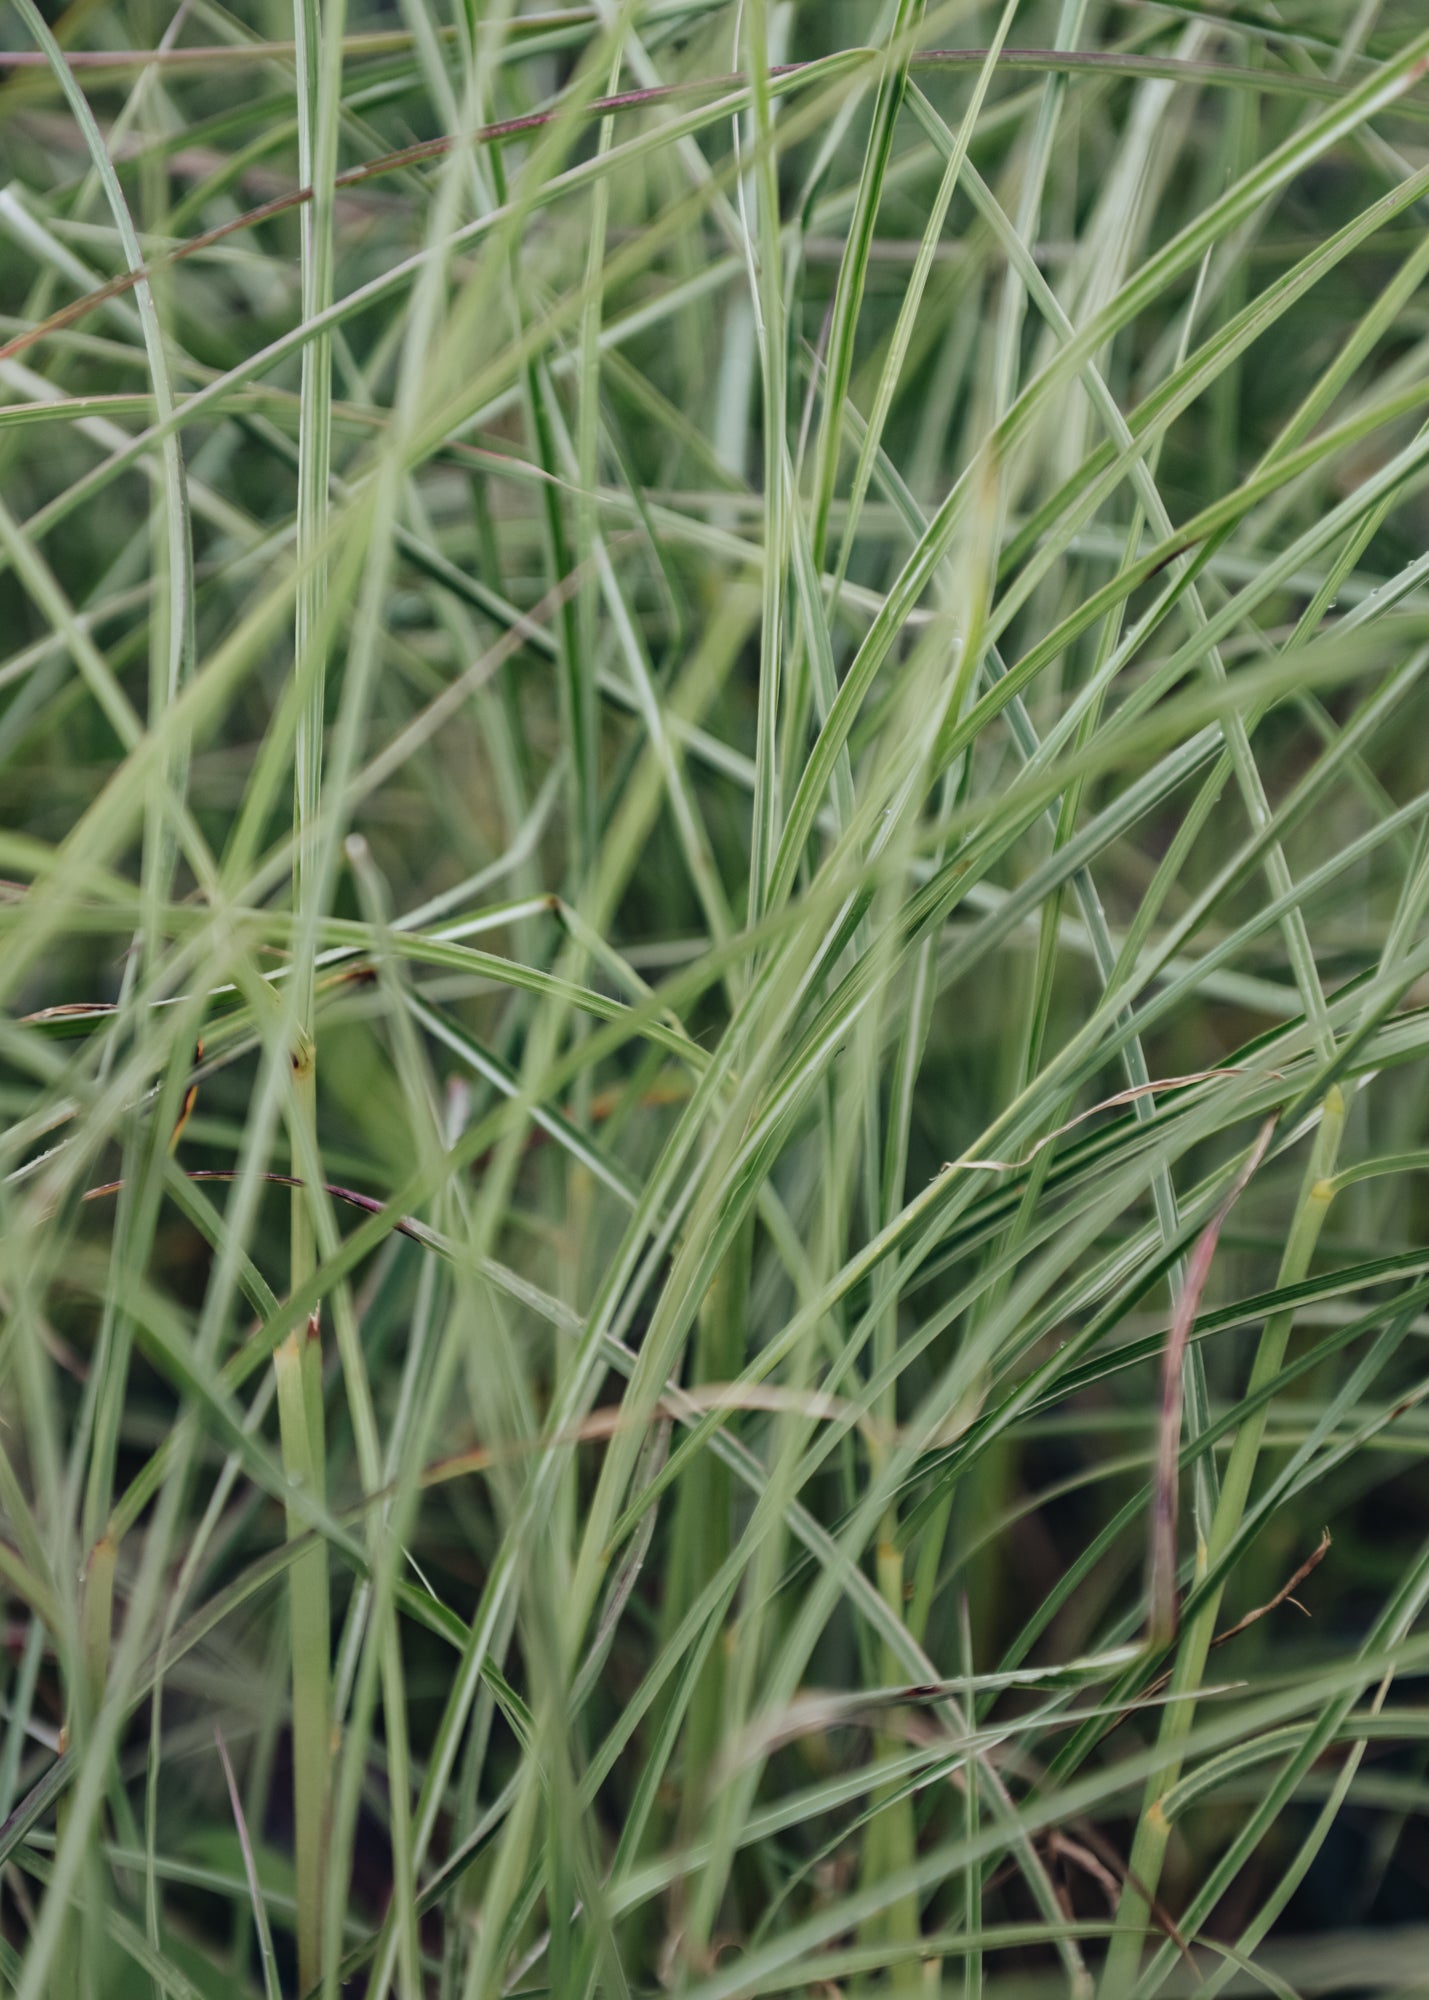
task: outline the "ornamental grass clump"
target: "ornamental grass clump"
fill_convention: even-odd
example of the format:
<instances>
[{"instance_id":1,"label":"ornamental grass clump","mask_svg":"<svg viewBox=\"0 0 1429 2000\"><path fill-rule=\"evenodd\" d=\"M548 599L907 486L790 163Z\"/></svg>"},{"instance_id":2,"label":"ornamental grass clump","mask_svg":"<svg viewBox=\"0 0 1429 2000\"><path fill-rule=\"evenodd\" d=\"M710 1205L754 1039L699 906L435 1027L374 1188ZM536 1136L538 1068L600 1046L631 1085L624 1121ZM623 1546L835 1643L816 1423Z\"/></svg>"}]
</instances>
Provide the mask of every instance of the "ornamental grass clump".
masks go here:
<instances>
[{"instance_id":1,"label":"ornamental grass clump","mask_svg":"<svg viewBox=\"0 0 1429 2000\"><path fill-rule=\"evenodd\" d=\"M0 1537L0 1982L20 1996L319 1996L1098 1995L1419 1990L1425 1890L1429 1100L1429 33L1409 6L661 0L541 6L49 9L14 0L0 64Z\"/></svg>"}]
</instances>

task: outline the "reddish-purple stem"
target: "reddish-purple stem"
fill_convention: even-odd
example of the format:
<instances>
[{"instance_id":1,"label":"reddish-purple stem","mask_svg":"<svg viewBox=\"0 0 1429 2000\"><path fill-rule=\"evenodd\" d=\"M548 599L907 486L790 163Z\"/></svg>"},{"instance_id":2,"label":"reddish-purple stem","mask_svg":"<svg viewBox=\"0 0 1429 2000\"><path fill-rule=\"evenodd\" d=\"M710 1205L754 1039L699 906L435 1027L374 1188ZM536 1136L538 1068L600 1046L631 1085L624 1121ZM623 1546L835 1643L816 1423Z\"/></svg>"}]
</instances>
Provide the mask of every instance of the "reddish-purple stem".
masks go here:
<instances>
[{"instance_id":1,"label":"reddish-purple stem","mask_svg":"<svg viewBox=\"0 0 1429 2000\"><path fill-rule=\"evenodd\" d=\"M1188 1262L1185 1279L1170 1327L1163 1356L1161 1404L1149 1557L1149 1641L1156 1647L1168 1645L1176 1634L1178 1608L1176 1585L1179 1492L1178 1469L1181 1437L1184 1357L1225 1220L1265 1155L1277 1123L1274 1116L1266 1121L1229 1191L1199 1235Z\"/></svg>"}]
</instances>

